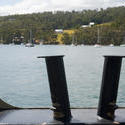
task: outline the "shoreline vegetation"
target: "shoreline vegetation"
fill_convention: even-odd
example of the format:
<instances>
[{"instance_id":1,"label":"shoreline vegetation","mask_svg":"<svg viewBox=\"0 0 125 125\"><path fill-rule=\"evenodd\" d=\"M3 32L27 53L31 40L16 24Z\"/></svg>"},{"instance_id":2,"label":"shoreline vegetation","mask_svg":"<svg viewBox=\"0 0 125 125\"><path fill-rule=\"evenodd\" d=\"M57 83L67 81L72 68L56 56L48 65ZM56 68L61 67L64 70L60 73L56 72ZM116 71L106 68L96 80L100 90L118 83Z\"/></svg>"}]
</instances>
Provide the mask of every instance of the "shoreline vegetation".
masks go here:
<instances>
[{"instance_id":1,"label":"shoreline vegetation","mask_svg":"<svg viewBox=\"0 0 125 125\"><path fill-rule=\"evenodd\" d=\"M0 19L0 44L25 44L29 42L29 38L30 34L29 31L32 30L32 40L34 44L40 44L40 43L45 45L48 44L61 44L72 45L70 44L79 45L93 45L97 44L106 45L120 45L125 44L125 13L124 15L125 10L125 6L122 6L118 7L114 7L105 9L95 10L69 11L61 11L51 12L35 13L31 14L17 15L1 16ZM57 32L60 30L62 32ZM90 25L88 24L93 24L94 25Z\"/></svg>"}]
</instances>

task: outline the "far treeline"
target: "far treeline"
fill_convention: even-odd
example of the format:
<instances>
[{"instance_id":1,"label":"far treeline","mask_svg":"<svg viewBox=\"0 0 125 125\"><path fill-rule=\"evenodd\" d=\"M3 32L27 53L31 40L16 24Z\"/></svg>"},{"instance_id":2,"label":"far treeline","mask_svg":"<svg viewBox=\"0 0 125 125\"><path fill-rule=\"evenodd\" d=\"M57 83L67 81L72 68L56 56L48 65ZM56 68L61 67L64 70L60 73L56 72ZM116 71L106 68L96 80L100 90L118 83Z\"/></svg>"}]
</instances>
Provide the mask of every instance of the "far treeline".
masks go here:
<instances>
[{"instance_id":1,"label":"far treeline","mask_svg":"<svg viewBox=\"0 0 125 125\"><path fill-rule=\"evenodd\" d=\"M125 9L124 5L119 7L107 8L108 9L93 10L71 11L62 11L48 12L38 13L19 15L1 16L0 19L0 43L7 44L13 43L17 44L26 43L29 41L30 37L30 33L32 30L32 37L35 44L42 42L44 44L75 44L79 44L92 45L98 43L105 45L113 44L115 45L119 45L125 43ZM59 42L58 39L60 33L56 33L54 29L58 29L74 31L71 33L65 32L61 33L61 39ZM94 25L90 26L86 26L90 24L91 23L89 22L94 22Z\"/></svg>"}]
</instances>

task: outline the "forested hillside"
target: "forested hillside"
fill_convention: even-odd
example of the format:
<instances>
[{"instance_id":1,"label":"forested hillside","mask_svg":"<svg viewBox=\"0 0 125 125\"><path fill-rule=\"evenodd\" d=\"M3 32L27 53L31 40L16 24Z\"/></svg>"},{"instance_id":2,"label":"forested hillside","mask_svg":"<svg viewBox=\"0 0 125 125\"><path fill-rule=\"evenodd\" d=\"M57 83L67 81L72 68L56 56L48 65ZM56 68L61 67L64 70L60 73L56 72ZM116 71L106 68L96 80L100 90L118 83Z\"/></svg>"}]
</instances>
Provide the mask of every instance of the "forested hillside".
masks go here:
<instances>
[{"instance_id":1,"label":"forested hillside","mask_svg":"<svg viewBox=\"0 0 125 125\"><path fill-rule=\"evenodd\" d=\"M93 44L97 43L97 29L99 29L100 33L100 38L101 44L108 44L112 43L116 45L117 45L121 44L124 40L125 32L125 7L121 6L123 7L106 8L108 9L93 10L73 11L72 12L64 11L48 12L29 14L22 15L18 15L4 16L0 17L0 42L6 44L15 42L13 43L17 44L24 43L28 42L29 38L29 31L32 30L33 38L34 40L39 41L43 41L41 42L46 43L53 44L58 43L57 38L58 34L54 33L55 29L61 29L65 30L67 29L71 29L75 31L75 33L73 34L64 33L64 34L62 38L62 42L65 44L72 44L72 40L73 36L77 40L77 44ZM91 22L93 22L96 24L92 27L84 28L81 28L82 25L87 25Z\"/></svg>"}]
</instances>

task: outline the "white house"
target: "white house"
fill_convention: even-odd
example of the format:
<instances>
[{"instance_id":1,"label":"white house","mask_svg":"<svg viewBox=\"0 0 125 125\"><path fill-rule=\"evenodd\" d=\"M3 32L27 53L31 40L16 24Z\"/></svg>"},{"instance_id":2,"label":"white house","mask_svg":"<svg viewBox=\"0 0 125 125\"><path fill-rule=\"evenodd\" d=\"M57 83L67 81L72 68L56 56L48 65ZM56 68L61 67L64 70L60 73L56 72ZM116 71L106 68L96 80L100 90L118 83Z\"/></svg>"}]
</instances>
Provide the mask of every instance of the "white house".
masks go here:
<instances>
[{"instance_id":1,"label":"white house","mask_svg":"<svg viewBox=\"0 0 125 125\"><path fill-rule=\"evenodd\" d=\"M55 29L55 32L58 33L63 33L63 29Z\"/></svg>"},{"instance_id":2,"label":"white house","mask_svg":"<svg viewBox=\"0 0 125 125\"><path fill-rule=\"evenodd\" d=\"M89 26L93 26L95 23L94 22L90 22L89 25Z\"/></svg>"},{"instance_id":3,"label":"white house","mask_svg":"<svg viewBox=\"0 0 125 125\"><path fill-rule=\"evenodd\" d=\"M89 25L83 25L80 27L84 28L89 27Z\"/></svg>"},{"instance_id":4,"label":"white house","mask_svg":"<svg viewBox=\"0 0 125 125\"><path fill-rule=\"evenodd\" d=\"M94 22L90 22L89 25L83 25L80 27L84 28L93 26L95 23Z\"/></svg>"}]
</instances>

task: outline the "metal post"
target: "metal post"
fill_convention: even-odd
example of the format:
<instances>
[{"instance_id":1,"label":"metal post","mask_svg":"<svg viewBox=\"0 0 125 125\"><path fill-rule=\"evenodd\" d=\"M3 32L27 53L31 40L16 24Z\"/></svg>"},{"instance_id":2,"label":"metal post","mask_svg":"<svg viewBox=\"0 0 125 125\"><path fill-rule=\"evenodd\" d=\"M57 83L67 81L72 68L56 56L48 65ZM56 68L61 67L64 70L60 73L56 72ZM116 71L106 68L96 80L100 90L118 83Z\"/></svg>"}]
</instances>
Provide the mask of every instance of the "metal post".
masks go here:
<instances>
[{"instance_id":1,"label":"metal post","mask_svg":"<svg viewBox=\"0 0 125 125\"><path fill-rule=\"evenodd\" d=\"M69 99L67 87L66 78L65 73L63 60L63 56L47 56L43 57L37 57L40 58L45 58L47 67L48 76L50 88L52 103L52 104L54 108L53 111L54 109L54 119L64 122L66 122L70 121L71 117L71 115Z\"/></svg>"},{"instance_id":2,"label":"metal post","mask_svg":"<svg viewBox=\"0 0 125 125\"><path fill-rule=\"evenodd\" d=\"M103 73L102 79L102 83L101 88L100 95L98 108L98 112L97 114L101 117L109 120L113 120L115 115L114 116L115 109L117 109L118 108L116 104L117 95L119 82L121 66L122 58L124 56L103 56L105 57Z\"/></svg>"}]
</instances>

